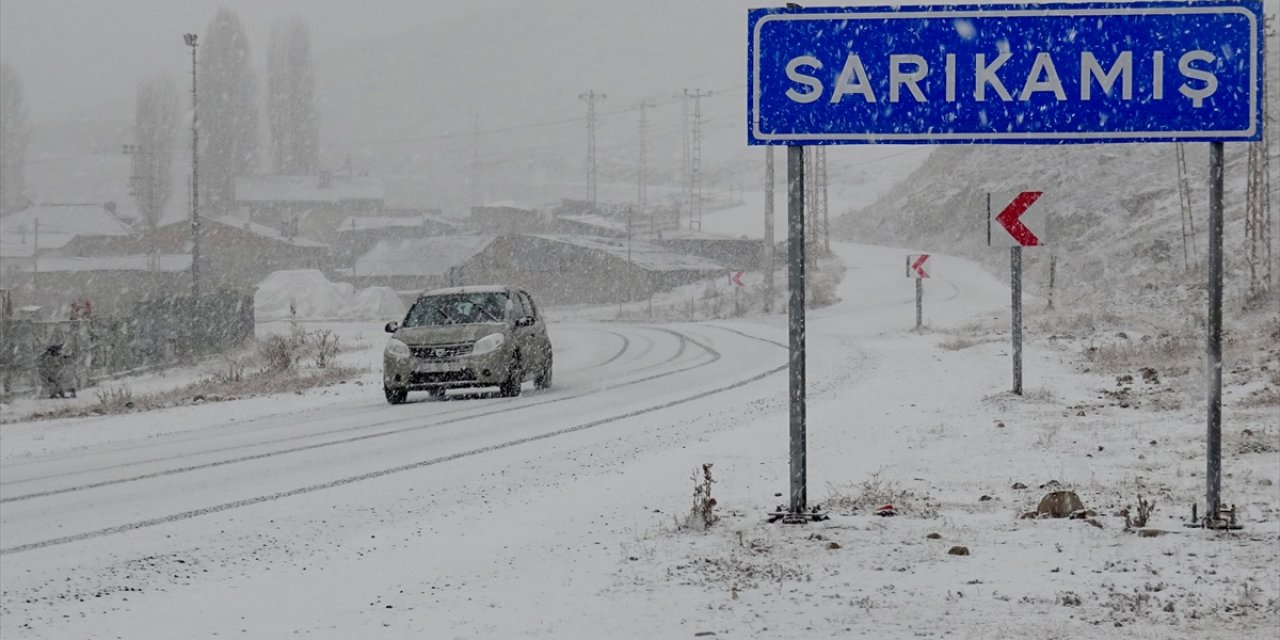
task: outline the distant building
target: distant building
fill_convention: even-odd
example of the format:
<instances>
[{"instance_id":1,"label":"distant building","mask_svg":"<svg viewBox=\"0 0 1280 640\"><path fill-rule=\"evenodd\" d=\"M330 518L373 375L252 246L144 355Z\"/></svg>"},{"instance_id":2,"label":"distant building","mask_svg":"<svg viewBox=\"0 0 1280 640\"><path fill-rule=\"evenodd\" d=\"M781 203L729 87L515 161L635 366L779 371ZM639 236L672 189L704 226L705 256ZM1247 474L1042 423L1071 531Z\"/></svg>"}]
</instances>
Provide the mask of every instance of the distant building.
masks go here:
<instances>
[{"instance_id":1,"label":"distant building","mask_svg":"<svg viewBox=\"0 0 1280 640\"><path fill-rule=\"evenodd\" d=\"M599 206L592 208L589 203L573 200L566 200L554 209L553 233L577 234L653 240L663 238L679 231L678 220L678 209L666 206L654 205L641 211L629 206Z\"/></svg>"},{"instance_id":2,"label":"distant building","mask_svg":"<svg viewBox=\"0 0 1280 640\"><path fill-rule=\"evenodd\" d=\"M328 244L311 239L287 235L277 229L232 216L214 218L203 218L201 226L200 267L203 285L211 288L250 289L273 271L299 269L330 269L334 266L331 248ZM157 231L157 245L161 253L191 253L191 228L189 220L161 226Z\"/></svg>"},{"instance_id":3,"label":"distant building","mask_svg":"<svg viewBox=\"0 0 1280 640\"><path fill-rule=\"evenodd\" d=\"M424 290L461 284L465 267L496 240L493 236L464 235L379 241L357 259L350 273L342 272L342 276L358 287L382 286L391 287L407 299Z\"/></svg>"},{"instance_id":4,"label":"distant building","mask_svg":"<svg viewBox=\"0 0 1280 640\"><path fill-rule=\"evenodd\" d=\"M725 274L727 267L705 258L678 254L651 243L590 236L509 234L500 236L454 236L381 242L357 260L354 274L343 273L358 287L378 285L391 287L408 298L426 289L471 284L504 283L525 287L549 303L598 303L641 299L659 291Z\"/></svg>"},{"instance_id":5,"label":"distant building","mask_svg":"<svg viewBox=\"0 0 1280 640\"><path fill-rule=\"evenodd\" d=\"M480 233L495 235L529 233L545 233L551 230L552 217L550 211L512 206L494 205L496 206L473 206L471 210L469 222L472 229Z\"/></svg>"},{"instance_id":6,"label":"distant building","mask_svg":"<svg viewBox=\"0 0 1280 640\"><path fill-rule=\"evenodd\" d=\"M540 235L515 238L499 266L513 274L513 282L539 292L540 298L557 303L600 303L643 299L657 292L723 275L729 270L726 266L713 260L674 252L662 246L644 241L576 235Z\"/></svg>"},{"instance_id":7,"label":"distant building","mask_svg":"<svg viewBox=\"0 0 1280 640\"><path fill-rule=\"evenodd\" d=\"M443 217L438 209L419 210L387 209L379 216L353 216L342 221L337 230L334 246L340 264L351 264L356 258L372 249L379 241L454 235L461 230L462 223Z\"/></svg>"},{"instance_id":8,"label":"distant building","mask_svg":"<svg viewBox=\"0 0 1280 640\"><path fill-rule=\"evenodd\" d=\"M354 216L378 215L385 207L385 190L382 180L378 177L338 175L326 172L318 176L251 176L235 178L236 204L242 215L252 222L278 229L288 235L299 235L328 242L336 241L338 228L344 220Z\"/></svg>"},{"instance_id":9,"label":"distant building","mask_svg":"<svg viewBox=\"0 0 1280 640\"><path fill-rule=\"evenodd\" d=\"M59 255L83 256L98 255L112 252L115 247L131 245L139 236L135 228L115 215L114 203L100 204L43 204L33 205L0 218L0 286L7 286L9 275L28 266L37 268L40 257Z\"/></svg>"}]
</instances>

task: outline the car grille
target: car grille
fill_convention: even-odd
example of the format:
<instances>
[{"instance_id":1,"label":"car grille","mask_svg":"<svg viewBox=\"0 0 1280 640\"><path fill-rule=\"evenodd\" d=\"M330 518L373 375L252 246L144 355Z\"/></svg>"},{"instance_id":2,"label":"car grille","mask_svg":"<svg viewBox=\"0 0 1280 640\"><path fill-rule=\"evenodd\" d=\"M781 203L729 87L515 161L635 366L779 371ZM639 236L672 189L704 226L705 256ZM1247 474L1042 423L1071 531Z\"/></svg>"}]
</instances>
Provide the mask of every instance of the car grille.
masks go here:
<instances>
[{"instance_id":1,"label":"car grille","mask_svg":"<svg viewBox=\"0 0 1280 640\"><path fill-rule=\"evenodd\" d=\"M427 360L437 361L442 360L449 360L462 355L466 355L472 352L474 344L469 342L468 343L446 344L410 347L410 350L413 356Z\"/></svg>"},{"instance_id":2,"label":"car grille","mask_svg":"<svg viewBox=\"0 0 1280 640\"><path fill-rule=\"evenodd\" d=\"M472 382L477 379L475 373L469 369L458 371L436 372L415 372L410 374L409 381L410 385L434 384L451 383Z\"/></svg>"}]
</instances>

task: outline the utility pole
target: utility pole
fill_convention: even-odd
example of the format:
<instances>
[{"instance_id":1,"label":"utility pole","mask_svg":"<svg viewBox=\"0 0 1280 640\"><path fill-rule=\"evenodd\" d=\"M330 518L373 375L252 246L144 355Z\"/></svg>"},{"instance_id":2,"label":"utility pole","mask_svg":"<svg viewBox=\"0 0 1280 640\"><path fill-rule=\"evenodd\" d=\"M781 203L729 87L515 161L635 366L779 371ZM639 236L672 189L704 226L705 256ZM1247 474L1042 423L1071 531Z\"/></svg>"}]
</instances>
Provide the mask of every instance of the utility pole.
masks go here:
<instances>
[{"instance_id":1,"label":"utility pole","mask_svg":"<svg viewBox=\"0 0 1280 640\"><path fill-rule=\"evenodd\" d=\"M1246 248L1245 252L1249 273L1249 295L1257 299L1272 289L1272 238L1271 197L1269 158L1269 135L1271 114L1268 108L1270 95L1263 93L1263 113L1262 140L1249 144L1248 153L1248 176L1246 198ZM1274 23L1269 17L1266 31L1269 35L1274 32ZM1260 73L1262 77L1267 78L1265 56Z\"/></svg>"},{"instance_id":2,"label":"utility pole","mask_svg":"<svg viewBox=\"0 0 1280 640\"><path fill-rule=\"evenodd\" d=\"M704 92L700 89L695 89L690 92L686 89L686 95L693 99L693 113L691 125L690 168L690 228L701 229L702 213L702 173L701 162L702 158L701 147L701 98L711 96L711 91Z\"/></svg>"},{"instance_id":3,"label":"utility pole","mask_svg":"<svg viewBox=\"0 0 1280 640\"><path fill-rule=\"evenodd\" d=\"M828 201L826 146L817 146L815 150L816 169L815 182L815 202L816 206L815 219L821 221L821 233L824 251L829 255L830 249Z\"/></svg>"},{"instance_id":4,"label":"utility pole","mask_svg":"<svg viewBox=\"0 0 1280 640\"><path fill-rule=\"evenodd\" d=\"M691 175L690 124L690 111L689 107L690 97L688 90L683 91L682 106L682 122L681 126L682 138L682 154L681 179L683 190L683 199L687 206L691 206L692 196L691 197L692 188L690 179ZM679 206L676 206L676 229L680 228L680 217Z\"/></svg>"},{"instance_id":5,"label":"utility pole","mask_svg":"<svg viewBox=\"0 0 1280 640\"><path fill-rule=\"evenodd\" d=\"M471 189L470 198L472 206L478 206L483 205L483 196L481 166L479 152L481 132L480 127L480 118L478 113L473 113L473 150L471 166Z\"/></svg>"},{"instance_id":6,"label":"utility pole","mask_svg":"<svg viewBox=\"0 0 1280 640\"><path fill-rule=\"evenodd\" d=\"M813 271L817 272L818 240L821 232L819 199L822 191L819 186L820 179L820 173L817 169L820 146L805 146L802 157L805 165L803 192L804 207L807 214L805 239L807 267Z\"/></svg>"},{"instance_id":7,"label":"utility pole","mask_svg":"<svg viewBox=\"0 0 1280 640\"><path fill-rule=\"evenodd\" d=\"M196 34L184 34L184 43L191 48L192 68L192 102L193 108L192 131L192 176L191 199L192 275L192 298L199 300L199 284L200 234L198 184L198 130L199 120L198 115L196 51L198 44Z\"/></svg>"},{"instance_id":8,"label":"utility pole","mask_svg":"<svg viewBox=\"0 0 1280 640\"><path fill-rule=\"evenodd\" d=\"M640 215L643 216L647 207L647 184L646 149L646 138L648 126L646 109L648 105L646 101L642 100L639 105L639 145L637 178L638 184L637 202ZM650 227L649 231L651 235L656 233L656 226L651 216L649 223Z\"/></svg>"},{"instance_id":9,"label":"utility pole","mask_svg":"<svg viewBox=\"0 0 1280 640\"><path fill-rule=\"evenodd\" d=\"M131 157L131 175L129 179L129 194L137 200L139 209L148 216L156 216L148 219L158 219L159 215L156 211L156 180L154 162L149 151L140 144L125 144L122 149L123 153ZM158 258L156 246L155 227L147 228L149 261L150 270L154 273L158 270Z\"/></svg>"},{"instance_id":10,"label":"utility pole","mask_svg":"<svg viewBox=\"0 0 1280 640\"><path fill-rule=\"evenodd\" d=\"M33 296L38 297L39 293L38 284L38 267L40 222L37 216L34 221L34 231L32 263L32 292Z\"/></svg>"},{"instance_id":11,"label":"utility pole","mask_svg":"<svg viewBox=\"0 0 1280 640\"><path fill-rule=\"evenodd\" d=\"M1193 263L1198 262L1198 258L1195 243L1195 232L1189 181L1184 144L1180 142L1175 144L1178 179L1178 187L1181 211L1182 235L1184 258L1184 270L1190 270Z\"/></svg>"},{"instance_id":12,"label":"utility pole","mask_svg":"<svg viewBox=\"0 0 1280 640\"><path fill-rule=\"evenodd\" d=\"M596 210L598 199L596 148L596 102L606 98L605 94L592 91L580 94L579 98L587 103L587 198L591 205L592 213Z\"/></svg>"}]
</instances>

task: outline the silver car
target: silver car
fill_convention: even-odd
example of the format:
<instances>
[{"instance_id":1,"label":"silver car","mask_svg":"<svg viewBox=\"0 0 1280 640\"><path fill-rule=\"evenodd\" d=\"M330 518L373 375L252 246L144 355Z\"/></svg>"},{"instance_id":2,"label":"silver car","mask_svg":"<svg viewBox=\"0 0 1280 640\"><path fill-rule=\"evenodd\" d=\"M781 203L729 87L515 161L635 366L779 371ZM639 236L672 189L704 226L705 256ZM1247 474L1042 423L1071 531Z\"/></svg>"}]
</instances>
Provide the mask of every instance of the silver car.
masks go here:
<instances>
[{"instance_id":1,"label":"silver car","mask_svg":"<svg viewBox=\"0 0 1280 640\"><path fill-rule=\"evenodd\" d=\"M444 398L447 389L496 386L505 397L519 396L523 381L532 380L538 389L551 387L553 366L552 349L545 324L531 296L525 291L511 287L491 285L447 288L424 292L412 306L401 323L391 322L384 327L391 336L384 352L384 394L390 404L404 403L409 391L425 390L434 398Z\"/></svg>"}]
</instances>

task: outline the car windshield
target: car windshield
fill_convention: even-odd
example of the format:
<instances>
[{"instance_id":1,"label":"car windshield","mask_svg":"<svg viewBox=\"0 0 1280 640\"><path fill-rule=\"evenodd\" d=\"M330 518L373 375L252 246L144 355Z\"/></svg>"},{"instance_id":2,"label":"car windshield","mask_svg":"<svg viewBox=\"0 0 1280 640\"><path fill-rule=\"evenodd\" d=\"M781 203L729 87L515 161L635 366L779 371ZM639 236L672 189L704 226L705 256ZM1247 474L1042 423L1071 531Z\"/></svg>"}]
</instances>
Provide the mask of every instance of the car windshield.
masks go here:
<instances>
[{"instance_id":1,"label":"car windshield","mask_svg":"<svg viewBox=\"0 0 1280 640\"><path fill-rule=\"evenodd\" d=\"M408 312L403 327L442 325L493 323L505 321L510 303L508 296L500 292L477 292L439 295L420 298Z\"/></svg>"}]
</instances>

